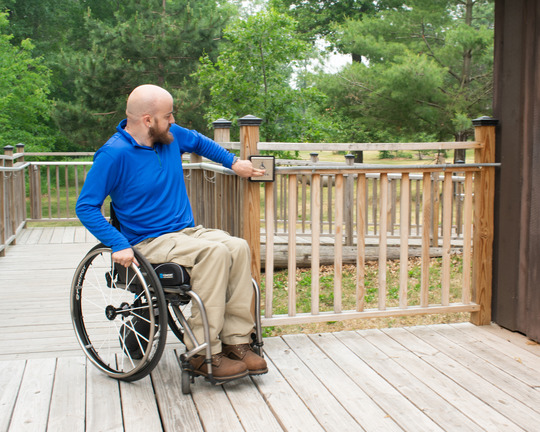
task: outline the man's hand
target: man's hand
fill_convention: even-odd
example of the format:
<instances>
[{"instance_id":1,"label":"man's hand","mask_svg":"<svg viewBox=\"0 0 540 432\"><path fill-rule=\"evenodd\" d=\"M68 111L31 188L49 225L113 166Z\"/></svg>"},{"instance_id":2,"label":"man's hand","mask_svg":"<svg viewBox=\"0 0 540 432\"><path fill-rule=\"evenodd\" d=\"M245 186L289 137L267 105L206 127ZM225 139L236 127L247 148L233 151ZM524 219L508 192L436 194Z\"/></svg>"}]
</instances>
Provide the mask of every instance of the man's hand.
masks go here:
<instances>
[{"instance_id":1,"label":"man's hand","mask_svg":"<svg viewBox=\"0 0 540 432\"><path fill-rule=\"evenodd\" d=\"M255 168L250 160L238 160L232 165L232 169L238 176L246 178L251 177L256 177L263 176L267 171Z\"/></svg>"},{"instance_id":2,"label":"man's hand","mask_svg":"<svg viewBox=\"0 0 540 432\"><path fill-rule=\"evenodd\" d=\"M125 267L130 267L133 262L138 267L140 265L135 258L134 253L132 248L127 248L122 250L112 253L113 262L117 263Z\"/></svg>"}]
</instances>

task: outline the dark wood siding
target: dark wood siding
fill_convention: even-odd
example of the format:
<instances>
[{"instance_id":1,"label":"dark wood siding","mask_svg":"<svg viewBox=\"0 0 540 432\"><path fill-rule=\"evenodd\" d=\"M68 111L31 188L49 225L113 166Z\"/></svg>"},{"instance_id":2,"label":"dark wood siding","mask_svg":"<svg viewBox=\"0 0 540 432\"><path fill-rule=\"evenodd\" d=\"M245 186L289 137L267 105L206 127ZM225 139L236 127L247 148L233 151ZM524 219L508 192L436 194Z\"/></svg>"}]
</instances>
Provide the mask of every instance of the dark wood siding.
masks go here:
<instances>
[{"instance_id":1,"label":"dark wood siding","mask_svg":"<svg viewBox=\"0 0 540 432\"><path fill-rule=\"evenodd\" d=\"M495 70L494 115L500 121L497 133L497 158L502 164L496 183L494 258L493 321L506 328L524 333L532 339L540 340L540 2L536 0L496 0L495 17Z\"/></svg>"}]
</instances>

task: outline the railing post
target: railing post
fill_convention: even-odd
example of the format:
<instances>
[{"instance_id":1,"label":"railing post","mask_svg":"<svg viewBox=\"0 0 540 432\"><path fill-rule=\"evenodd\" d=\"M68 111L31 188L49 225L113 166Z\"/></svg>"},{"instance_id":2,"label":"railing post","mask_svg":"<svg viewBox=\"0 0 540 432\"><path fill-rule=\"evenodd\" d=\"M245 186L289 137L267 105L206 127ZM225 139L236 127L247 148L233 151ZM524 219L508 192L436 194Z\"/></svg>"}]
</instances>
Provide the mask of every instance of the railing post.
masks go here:
<instances>
[{"instance_id":1,"label":"railing post","mask_svg":"<svg viewBox=\"0 0 540 432\"><path fill-rule=\"evenodd\" d=\"M190 172L189 183L189 187L188 191L193 213L195 224L201 224L207 226L205 216L205 206L204 199L202 199L204 190L204 176L201 169L191 169ZM195 153L190 153L190 163L202 163L203 157Z\"/></svg>"},{"instance_id":2,"label":"railing post","mask_svg":"<svg viewBox=\"0 0 540 432\"><path fill-rule=\"evenodd\" d=\"M248 242L251 252L251 262L252 276L260 285L260 278L261 260L260 251L261 247L260 242L260 184L250 182L246 179L243 179L242 204L243 213L242 224L242 237ZM240 159L247 159L249 156L258 154L257 145L259 141L259 130L262 119L249 115L237 120L240 127Z\"/></svg>"},{"instance_id":3,"label":"railing post","mask_svg":"<svg viewBox=\"0 0 540 432\"><path fill-rule=\"evenodd\" d=\"M8 204L6 209L9 214L8 221L11 226L11 230L7 232L7 227L8 223L6 221L6 239L15 233L17 227L15 213L16 215L15 195L14 172L12 171L7 175L8 181L6 186L8 190L7 194L7 200ZM13 153L14 147L10 145L4 147L4 155L11 158L5 161L5 167L13 167L14 165L12 157L13 157Z\"/></svg>"},{"instance_id":4,"label":"railing post","mask_svg":"<svg viewBox=\"0 0 540 432\"><path fill-rule=\"evenodd\" d=\"M6 238L6 203L5 180L5 172L1 170L0 175L0 248L0 257L5 256ZM0 159L0 167L4 167L5 163L4 159Z\"/></svg>"},{"instance_id":5,"label":"railing post","mask_svg":"<svg viewBox=\"0 0 540 432\"><path fill-rule=\"evenodd\" d=\"M33 219L42 219L42 204L41 189L41 185L40 166L31 164L28 168L29 172L29 180L30 212L30 217Z\"/></svg>"},{"instance_id":6,"label":"railing post","mask_svg":"<svg viewBox=\"0 0 540 432\"><path fill-rule=\"evenodd\" d=\"M230 130L232 123L231 121L222 118L213 122L212 124L214 128L214 141L221 143L230 142Z\"/></svg>"},{"instance_id":7,"label":"railing post","mask_svg":"<svg viewBox=\"0 0 540 432\"><path fill-rule=\"evenodd\" d=\"M230 176L218 174L216 173L214 210L216 227L224 230L234 235L238 235L238 229L235 225L235 221L239 220L238 214L237 200L234 195L236 189L235 184L237 179ZM230 142L230 130L232 122L222 118L213 122L214 132L214 140L218 143L223 143Z\"/></svg>"},{"instance_id":8,"label":"railing post","mask_svg":"<svg viewBox=\"0 0 540 432\"><path fill-rule=\"evenodd\" d=\"M20 185L21 199L20 203L21 207L21 215L22 221L27 221L26 194L26 188L25 175L25 171L21 170L21 176L19 180ZM16 153L23 155L19 158L19 162L24 163L24 149L25 145L22 143L18 143L16 146Z\"/></svg>"},{"instance_id":9,"label":"railing post","mask_svg":"<svg viewBox=\"0 0 540 432\"><path fill-rule=\"evenodd\" d=\"M345 246L353 246L354 241L353 214L354 192L354 174L346 174L344 208L345 230ZM354 161L355 155L351 154L345 155L346 161L347 166L354 166Z\"/></svg>"},{"instance_id":10,"label":"railing post","mask_svg":"<svg viewBox=\"0 0 540 432\"><path fill-rule=\"evenodd\" d=\"M474 228L473 245L474 254L473 259L473 300L480 305L480 310L471 314L471 322L476 325L488 325L491 321L492 279L494 219L495 167L483 167L479 173L474 185L474 215L473 224ZM482 117L472 121L475 128L475 141L482 143L481 148L475 150L475 163L495 163L495 130L498 120L488 117Z\"/></svg>"}]
</instances>

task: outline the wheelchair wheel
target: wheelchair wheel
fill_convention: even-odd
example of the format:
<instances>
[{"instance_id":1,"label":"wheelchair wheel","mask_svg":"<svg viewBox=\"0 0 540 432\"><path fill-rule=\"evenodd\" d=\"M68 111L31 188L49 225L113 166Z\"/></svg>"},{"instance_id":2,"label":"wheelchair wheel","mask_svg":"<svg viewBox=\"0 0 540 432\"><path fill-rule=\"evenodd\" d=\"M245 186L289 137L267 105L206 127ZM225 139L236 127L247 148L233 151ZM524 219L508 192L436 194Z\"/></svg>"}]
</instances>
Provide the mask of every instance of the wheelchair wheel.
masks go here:
<instances>
[{"instance_id":1,"label":"wheelchair wheel","mask_svg":"<svg viewBox=\"0 0 540 432\"><path fill-rule=\"evenodd\" d=\"M127 269L112 262L111 249L100 244L91 249L79 265L74 276L71 289L71 315L76 335L83 350L91 362L101 370L110 376L124 381L133 381L146 377L157 364L165 347L167 332L167 306L160 283L148 261L135 250L135 256L141 267L133 265Z\"/></svg>"},{"instance_id":2,"label":"wheelchair wheel","mask_svg":"<svg viewBox=\"0 0 540 432\"><path fill-rule=\"evenodd\" d=\"M190 372L186 370L182 370L181 381L181 386L182 394L187 395L191 393L191 389L190 387L192 378Z\"/></svg>"}]
</instances>

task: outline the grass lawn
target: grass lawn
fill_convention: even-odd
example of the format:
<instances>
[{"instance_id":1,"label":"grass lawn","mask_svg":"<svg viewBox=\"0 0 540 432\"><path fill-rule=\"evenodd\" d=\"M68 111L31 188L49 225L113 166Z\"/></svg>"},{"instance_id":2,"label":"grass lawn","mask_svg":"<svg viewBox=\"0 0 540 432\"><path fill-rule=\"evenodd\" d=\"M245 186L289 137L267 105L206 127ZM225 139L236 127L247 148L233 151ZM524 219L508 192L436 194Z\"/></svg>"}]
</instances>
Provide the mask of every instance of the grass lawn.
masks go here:
<instances>
[{"instance_id":1,"label":"grass lawn","mask_svg":"<svg viewBox=\"0 0 540 432\"><path fill-rule=\"evenodd\" d=\"M275 336L292 333L312 333L371 328L380 328L469 321L470 313L453 313L441 315L428 315L382 318L361 319L321 323L266 327L263 332L267 336ZM311 306L311 269L296 269L296 307L298 313L309 313ZM274 273L273 302L273 315L287 314L288 294L288 274L287 269ZM356 310L356 265L344 265L342 277L342 298L343 310ZM378 308L378 261L370 261L365 264L365 309ZM333 292L334 274L333 266L322 266L320 270L320 311L332 311L334 296ZM408 264L408 304L411 306L420 304L420 294L421 262L420 258L410 258ZM399 306L399 284L400 264L397 260L387 262L387 288L386 307L395 307ZM430 264L429 287L429 304L441 304L441 280L442 258L432 258ZM462 256L456 254L452 256L451 267L450 303L460 302L462 281ZM262 296L264 297L264 274L261 283Z\"/></svg>"}]
</instances>

